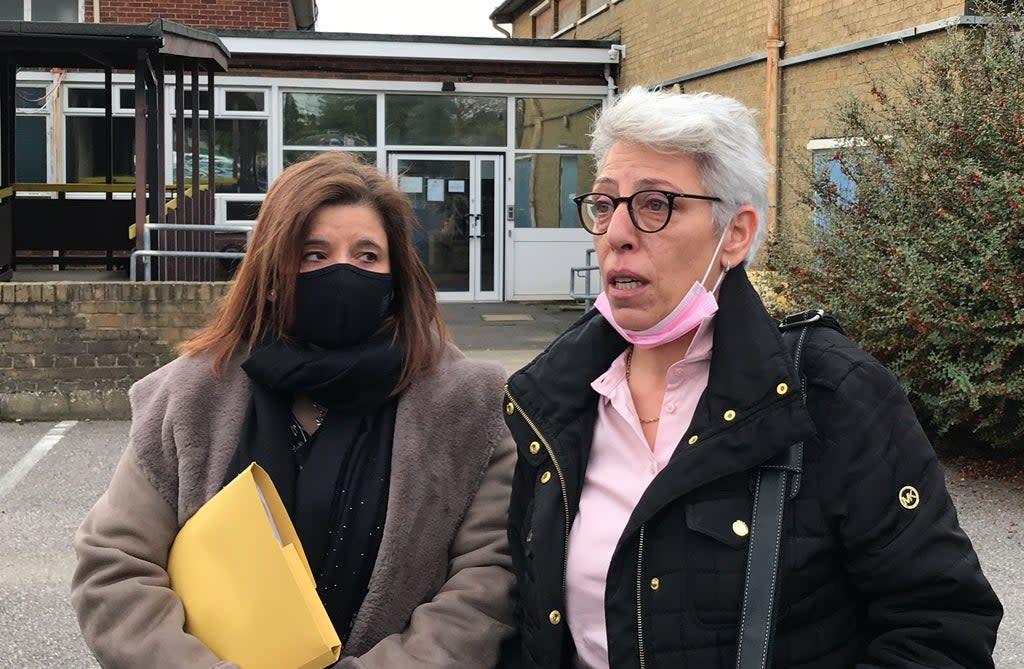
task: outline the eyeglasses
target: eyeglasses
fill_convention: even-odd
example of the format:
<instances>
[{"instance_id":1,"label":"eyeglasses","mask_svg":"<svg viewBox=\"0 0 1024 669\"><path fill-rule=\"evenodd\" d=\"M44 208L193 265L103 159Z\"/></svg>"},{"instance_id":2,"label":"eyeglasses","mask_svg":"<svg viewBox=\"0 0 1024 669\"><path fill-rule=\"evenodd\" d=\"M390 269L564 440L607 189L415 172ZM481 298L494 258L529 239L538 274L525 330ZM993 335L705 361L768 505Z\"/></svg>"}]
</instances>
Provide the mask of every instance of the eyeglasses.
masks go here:
<instances>
[{"instance_id":1,"label":"eyeglasses","mask_svg":"<svg viewBox=\"0 0 1024 669\"><path fill-rule=\"evenodd\" d=\"M656 190L640 190L629 196L615 197L602 193L593 192L580 195L572 199L577 205L580 224L591 234L601 235L606 233L617 206L625 201L632 224L641 232L654 233L663 229L671 218L675 200L681 198L708 201L721 201L720 197Z\"/></svg>"}]
</instances>

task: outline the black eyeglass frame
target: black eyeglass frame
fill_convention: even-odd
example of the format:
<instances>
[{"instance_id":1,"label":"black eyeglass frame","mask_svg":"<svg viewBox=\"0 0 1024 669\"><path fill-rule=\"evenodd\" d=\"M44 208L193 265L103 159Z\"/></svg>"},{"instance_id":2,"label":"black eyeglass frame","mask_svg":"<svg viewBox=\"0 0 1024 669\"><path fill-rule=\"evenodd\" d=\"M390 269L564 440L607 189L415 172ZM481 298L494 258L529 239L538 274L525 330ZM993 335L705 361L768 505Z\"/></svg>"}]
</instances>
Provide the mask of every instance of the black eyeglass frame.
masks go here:
<instances>
[{"instance_id":1,"label":"black eyeglass frame","mask_svg":"<svg viewBox=\"0 0 1024 669\"><path fill-rule=\"evenodd\" d=\"M583 228L593 235L602 235L607 233L607 228L599 233L593 230L586 224L583 211L584 202L588 197L597 195L607 198L613 203L612 214L622 202L626 203L630 220L635 228L641 232L652 234L662 230L669 224L674 208L674 201L678 198L692 199L704 201L721 202L722 198L715 196L690 194L681 192L675 192L656 189L642 189L628 196L614 197L608 194L599 192L588 192L572 198L577 206L578 221ZM637 221L633 208L633 201L636 196L644 193L658 193L664 195L668 202L668 213L663 224L655 230L649 230L641 227Z\"/></svg>"}]
</instances>

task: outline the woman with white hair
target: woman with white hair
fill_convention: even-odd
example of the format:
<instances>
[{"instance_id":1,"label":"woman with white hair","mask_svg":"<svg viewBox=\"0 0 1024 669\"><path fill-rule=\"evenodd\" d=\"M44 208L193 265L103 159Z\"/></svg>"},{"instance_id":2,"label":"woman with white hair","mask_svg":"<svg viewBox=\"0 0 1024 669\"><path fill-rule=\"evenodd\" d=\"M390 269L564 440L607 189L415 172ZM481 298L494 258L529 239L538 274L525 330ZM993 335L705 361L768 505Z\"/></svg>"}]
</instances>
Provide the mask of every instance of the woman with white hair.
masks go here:
<instances>
[{"instance_id":1,"label":"woman with white hair","mask_svg":"<svg viewBox=\"0 0 1024 669\"><path fill-rule=\"evenodd\" d=\"M1002 610L958 521L932 448L894 378L820 313L785 324L793 332L784 336L747 280L745 271L763 235L769 169L751 111L735 100L711 94L673 95L633 89L618 99L598 120L593 136L598 172L592 191L576 197L581 224L593 235L604 285L595 307L508 382L504 409L519 450L509 517L509 538L520 589L520 641L506 659L519 667L628 669L650 667L838 669L858 667L989 667Z\"/></svg>"}]
</instances>

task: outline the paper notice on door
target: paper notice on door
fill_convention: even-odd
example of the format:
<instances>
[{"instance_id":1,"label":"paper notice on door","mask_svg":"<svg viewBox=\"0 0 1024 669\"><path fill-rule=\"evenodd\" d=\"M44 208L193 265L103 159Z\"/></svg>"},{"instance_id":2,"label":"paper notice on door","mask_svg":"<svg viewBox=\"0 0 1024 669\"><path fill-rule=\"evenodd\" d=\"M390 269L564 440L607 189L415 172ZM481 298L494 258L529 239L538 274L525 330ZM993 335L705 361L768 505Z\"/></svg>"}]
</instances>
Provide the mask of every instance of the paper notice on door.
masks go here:
<instances>
[{"instance_id":1,"label":"paper notice on door","mask_svg":"<svg viewBox=\"0 0 1024 669\"><path fill-rule=\"evenodd\" d=\"M399 179L399 185L402 192L409 193L423 193L423 177L405 176L401 176Z\"/></svg>"},{"instance_id":2,"label":"paper notice on door","mask_svg":"<svg viewBox=\"0 0 1024 669\"><path fill-rule=\"evenodd\" d=\"M465 180L448 180L448 191L452 193L465 193Z\"/></svg>"},{"instance_id":3,"label":"paper notice on door","mask_svg":"<svg viewBox=\"0 0 1024 669\"><path fill-rule=\"evenodd\" d=\"M427 201L444 201L444 191L445 179L427 179Z\"/></svg>"}]
</instances>

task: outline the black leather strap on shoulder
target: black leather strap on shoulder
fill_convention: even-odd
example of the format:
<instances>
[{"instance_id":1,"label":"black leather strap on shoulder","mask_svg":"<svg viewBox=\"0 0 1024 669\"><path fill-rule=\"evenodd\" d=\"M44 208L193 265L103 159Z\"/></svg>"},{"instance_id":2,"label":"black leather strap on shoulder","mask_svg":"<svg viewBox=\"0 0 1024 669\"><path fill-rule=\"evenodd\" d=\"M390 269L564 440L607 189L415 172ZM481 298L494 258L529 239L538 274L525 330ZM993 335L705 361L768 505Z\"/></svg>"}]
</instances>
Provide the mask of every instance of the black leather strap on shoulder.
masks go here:
<instances>
[{"instance_id":1,"label":"black leather strap on shoulder","mask_svg":"<svg viewBox=\"0 0 1024 669\"><path fill-rule=\"evenodd\" d=\"M783 514L786 497L786 490L790 472L782 469L764 469L758 475L754 495L754 514L750 537L737 651L737 669L767 669L770 663L772 642L774 631L774 606L776 595Z\"/></svg>"},{"instance_id":2,"label":"black leather strap on shoulder","mask_svg":"<svg viewBox=\"0 0 1024 669\"><path fill-rule=\"evenodd\" d=\"M754 490L753 513L748 550L742 609L737 639L736 669L766 669L770 668L775 619L774 613L776 598L784 511L786 498L794 498L799 491L802 469L803 443L799 442L790 446L786 451L759 468ZM801 371L801 362L808 333L814 325L825 325L842 331L837 322L820 310L810 310L786 317L780 324L783 340L790 344L795 376L801 384L801 396L806 404L806 381Z\"/></svg>"}]
</instances>

